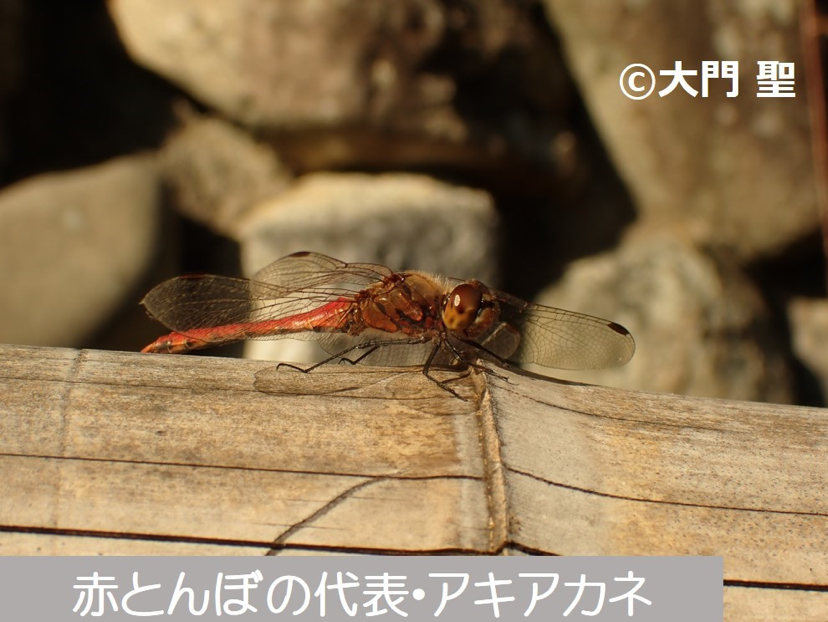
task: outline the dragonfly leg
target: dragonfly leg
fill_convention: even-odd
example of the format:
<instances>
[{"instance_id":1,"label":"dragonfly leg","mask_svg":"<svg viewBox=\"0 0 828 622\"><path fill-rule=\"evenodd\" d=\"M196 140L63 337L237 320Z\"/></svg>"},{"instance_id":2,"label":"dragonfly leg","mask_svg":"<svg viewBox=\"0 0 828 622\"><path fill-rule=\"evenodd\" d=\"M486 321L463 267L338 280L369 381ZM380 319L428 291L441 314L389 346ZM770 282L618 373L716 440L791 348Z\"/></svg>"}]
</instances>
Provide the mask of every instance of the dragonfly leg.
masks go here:
<instances>
[{"instance_id":1,"label":"dragonfly leg","mask_svg":"<svg viewBox=\"0 0 828 622\"><path fill-rule=\"evenodd\" d=\"M308 373L315 369L336 359L341 357L338 353L334 355L330 356L323 360L308 367L304 368L293 364L282 362L278 363L276 367L277 371L283 367L286 367L304 373Z\"/></svg>"},{"instance_id":2,"label":"dragonfly leg","mask_svg":"<svg viewBox=\"0 0 828 622\"><path fill-rule=\"evenodd\" d=\"M355 365L378 349L383 346L412 344L417 342L407 342L396 340L377 340L356 344L328 357L322 361L305 368L287 363L278 363L277 368L287 367L304 373L308 373L321 366L334 360L340 359ZM467 377L468 373L460 375L447 381L440 381L429 373L433 362L441 347L438 343L430 354L423 368L423 373L427 378L452 395L464 401L469 401L446 384ZM345 357L350 352L363 349L367 351L352 360Z\"/></svg>"},{"instance_id":3,"label":"dragonfly leg","mask_svg":"<svg viewBox=\"0 0 828 622\"><path fill-rule=\"evenodd\" d=\"M462 362L469 367L483 373L486 373L508 382L508 378L500 374L486 366L474 360L470 360L465 356L447 339L444 343L448 346L455 358ZM511 368L514 366L493 353L489 352L486 348L472 341L463 340L463 342L478 349L482 350L491 356L505 367Z\"/></svg>"},{"instance_id":4,"label":"dragonfly leg","mask_svg":"<svg viewBox=\"0 0 828 622\"><path fill-rule=\"evenodd\" d=\"M330 356L323 360L308 367L304 368L293 364L281 362L276 366L277 371L283 367L286 367L304 373L308 373L315 369L332 361L338 358L340 358L340 354L336 354L331 356Z\"/></svg>"},{"instance_id":5,"label":"dragonfly leg","mask_svg":"<svg viewBox=\"0 0 828 622\"><path fill-rule=\"evenodd\" d=\"M469 401L458 393L448 386L447 382L466 377L469 374L462 375L448 381L442 381L430 375L429 372L434 359L440 350L440 344L437 344L430 354L423 368L423 374L430 380L436 384L442 389L456 397L464 401Z\"/></svg>"},{"instance_id":6,"label":"dragonfly leg","mask_svg":"<svg viewBox=\"0 0 828 622\"><path fill-rule=\"evenodd\" d=\"M298 371L303 373L307 373L310 369L303 368L293 364L283 362L279 362L276 367L276 371L284 367Z\"/></svg>"},{"instance_id":7,"label":"dragonfly leg","mask_svg":"<svg viewBox=\"0 0 828 622\"><path fill-rule=\"evenodd\" d=\"M508 377L484 365L478 364L473 364L472 366L482 372L504 381L509 382ZM514 368L513 364L503 365L510 369Z\"/></svg>"},{"instance_id":8,"label":"dragonfly leg","mask_svg":"<svg viewBox=\"0 0 828 622\"><path fill-rule=\"evenodd\" d=\"M277 366L277 370L284 366L304 373L308 373L319 367L337 359L354 364L358 363L382 346L397 345L404 345L417 342L407 342L396 340L391 341L387 340L375 340L356 344L341 351L329 356L323 360L308 367L304 368L288 363L281 362ZM347 358L344 356L352 351L366 349L367 351L353 360Z\"/></svg>"},{"instance_id":9,"label":"dragonfly leg","mask_svg":"<svg viewBox=\"0 0 828 622\"><path fill-rule=\"evenodd\" d=\"M446 384L467 378L471 373L471 368L467 368L464 372L459 374L452 378L442 381L445 385Z\"/></svg>"},{"instance_id":10,"label":"dragonfly leg","mask_svg":"<svg viewBox=\"0 0 828 622\"><path fill-rule=\"evenodd\" d=\"M462 342L482 352L506 369L521 371L519 367L488 349L480 344L473 341L464 339ZM502 380L509 381L507 377L484 365L474 362L467 363L476 369Z\"/></svg>"},{"instance_id":11,"label":"dragonfly leg","mask_svg":"<svg viewBox=\"0 0 828 622\"><path fill-rule=\"evenodd\" d=\"M344 356L340 357L341 362L345 363L346 362L352 365L356 365L368 356L374 352L381 346L376 345L371 347L364 353L359 356L355 359L350 359Z\"/></svg>"}]
</instances>

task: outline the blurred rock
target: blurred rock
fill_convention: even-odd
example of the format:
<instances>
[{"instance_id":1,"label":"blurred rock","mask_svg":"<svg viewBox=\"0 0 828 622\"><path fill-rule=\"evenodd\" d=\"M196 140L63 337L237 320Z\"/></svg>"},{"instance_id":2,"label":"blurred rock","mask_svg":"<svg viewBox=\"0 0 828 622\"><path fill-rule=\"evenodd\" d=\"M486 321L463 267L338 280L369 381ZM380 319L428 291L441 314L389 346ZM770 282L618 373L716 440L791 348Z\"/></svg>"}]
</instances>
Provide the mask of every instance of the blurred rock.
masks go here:
<instances>
[{"instance_id":1,"label":"blurred rock","mask_svg":"<svg viewBox=\"0 0 828 622\"><path fill-rule=\"evenodd\" d=\"M134 293L154 255L160 220L160 183L153 158L144 156L117 159L101 165L64 173L48 174L30 178L0 192L0 308L0 342L39 345L76 347L82 344Z\"/></svg>"},{"instance_id":2,"label":"blurred rock","mask_svg":"<svg viewBox=\"0 0 828 622\"><path fill-rule=\"evenodd\" d=\"M501 175L503 167L527 175L526 161L558 165L562 113L573 105L572 89L556 45L542 19L537 0L482 0L471 4L443 0L348 0L330 3L283 0L179 0L171 4L144 0L109 0L110 12L129 53L141 64L157 72L231 118L269 134L279 141L289 165L302 171L336 168L444 165L484 168ZM549 170L535 172L536 181L549 180ZM513 162L515 154L525 161Z\"/></svg>"},{"instance_id":3,"label":"blurred rock","mask_svg":"<svg viewBox=\"0 0 828 622\"><path fill-rule=\"evenodd\" d=\"M162 173L171 190L174 203L181 213L219 233L227 235L244 212L257 202L282 190L287 186L289 177L271 148L256 142L249 134L218 118L212 117L196 117L192 112L185 116L183 126L169 138L160 155Z\"/></svg>"},{"instance_id":4,"label":"blurred rock","mask_svg":"<svg viewBox=\"0 0 828 622\"><path fill-rule=\"evenodd\" d=\"M235 234L241 245L244 273L249 276L284 255L303 250L320 252L347 262L371 262L384 264L395 270L415 269L462 278L474 277L490 284L498 280L496 243L497 217L491 197L483 191L450 185L422 175L400 174L367 175L357 174L315 173L299 179L291 189L261 204L240 222ZM250 357L300 361L309 360L301 353L308 345L299 343L299 350L271 350L268 342L248 342Z\"/></svg>"},{"instance_id":5,"label":"blurred rock","mask_svg":"<svg viewBox=\"0 0 828 622\"><path fill-rule=\"evenodd\" d=\"M639 390L791 404L794 392L785 346L773 331L764 303L756 289L731 260L711 257L694 247L684 234L670 231L639 230L628 237L622 246L610 253L581 260L572 264L560 282L549 288L538 297L539 303L598 316L618 322L630 330L636 341L636 352L631 363L621 368L588 372L563 372L533 368L537 371L559 378Z\"/></svg>"},{"instance_id":6,"label":"blurred rock","mask_svg":"<svg viewBox=\"0 0 828 622\"><path fill-rule=\"evenodd\" d=\"M731 248L742 261L776 254L819 228L802 46L798 29L800 4L790 0L770 0L760 3L735 3L724 0L680 0L668 2L607 3L600 0L577 2L544 0L554 28L558 30L588 108L643 216L668 221L685 221L701 244ZM623 69L631 63L644 63L654 71L674 68L675 61L682 61L684 69L697 70L700 75L687 78L691 86L701 91L701 61L739 61L739 95L728 99L729 80L711 80L710 98L692 97L680 88L661 98L657 91L669 85L670 77L658 76L656 90L647 100L633 101L623 95L618 84ZM757 61L795 62L796 99L757 98Z\"/></svg>"},{"instance_id":7,"label":"blurred rock","mask_svg":"<svg viewBox=\"0 0 828 622\"><path fill-rule=\"evenodd\" d=\"M791 328L792 338L792 346L795 354L816 381L820 395L814 397L813 402L824 407L828 394L828 300L800 297L790 301L788 307L788 317Z\"/></svg>"}]
</instances>

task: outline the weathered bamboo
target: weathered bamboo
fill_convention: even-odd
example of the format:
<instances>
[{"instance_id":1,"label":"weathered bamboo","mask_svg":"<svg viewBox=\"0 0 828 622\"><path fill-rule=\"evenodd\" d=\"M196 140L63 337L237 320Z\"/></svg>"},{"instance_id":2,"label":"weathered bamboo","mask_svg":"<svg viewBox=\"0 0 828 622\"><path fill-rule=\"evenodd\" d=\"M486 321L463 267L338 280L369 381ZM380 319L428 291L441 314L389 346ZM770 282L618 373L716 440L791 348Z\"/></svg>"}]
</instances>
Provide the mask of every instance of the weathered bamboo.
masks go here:
<instances>
[{"instance_id":1,"label":"weathered bamboo","mask_svg":"<svg viewBox=\"0 0 828 622\"><path fill-rule=\"evenodd\" d=\"M0 347L0 554L208 554L418 553L608 555L723 555L727 620L828 620L828 410L682 397L557 382L501 371L455 379L450 385L468 401L450 395L417 371L330 365L305 375L264 361L7 346Z\"/></svg>"}]
</instances>

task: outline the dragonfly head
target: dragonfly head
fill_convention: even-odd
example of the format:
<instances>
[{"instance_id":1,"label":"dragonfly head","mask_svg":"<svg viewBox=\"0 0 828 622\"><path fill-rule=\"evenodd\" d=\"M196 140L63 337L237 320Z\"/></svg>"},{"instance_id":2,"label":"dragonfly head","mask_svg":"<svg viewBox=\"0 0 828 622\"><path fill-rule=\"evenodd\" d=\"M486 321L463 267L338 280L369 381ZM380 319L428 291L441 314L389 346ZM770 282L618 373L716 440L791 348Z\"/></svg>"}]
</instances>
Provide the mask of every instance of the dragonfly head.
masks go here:
<instances>
[{"instance_id":1,"label":"dragonfly head","mask_svg":"<svg viewBox=\"0 0 828 622\"><path fill-rule=\"evenodd\" d=\"M469 281L456 286L447 297L442 313L443 324L452 332L461 332L470 337L475 337L487 329L497 317L497 313L490 299L488 288L480 282L474 281Z\"/></svg>"}]
</instances>

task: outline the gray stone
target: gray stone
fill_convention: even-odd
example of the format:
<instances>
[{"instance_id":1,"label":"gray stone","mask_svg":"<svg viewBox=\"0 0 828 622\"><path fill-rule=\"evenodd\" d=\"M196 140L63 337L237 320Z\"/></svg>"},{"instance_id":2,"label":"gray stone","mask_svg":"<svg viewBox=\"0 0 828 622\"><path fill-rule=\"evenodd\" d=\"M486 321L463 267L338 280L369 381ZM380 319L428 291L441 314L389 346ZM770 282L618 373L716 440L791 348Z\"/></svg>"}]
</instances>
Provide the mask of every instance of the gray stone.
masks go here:
<instances>
[{"instance_id":1,"label":"gray stone","mask_svg":"<svg viewBox=\"0 0 828 622\"><path fill-rule=\"evenodd\" d=\"M0 191L0 281L3 285L3 294L0 298L0 343L79 347L134 294L154 257L161 227L160 182L153 159L144 155L118 159L96 166L63 173L45 174L26 180Z\"/></svg>"},{"instance_id":2,"label":"gray stone","mask_svg":"<svg viewBox=\"0 0 828 622\"><path fill-rule=\"evenodd\" d=\"M538 296L539 303L598 316L620 323L630 330L636 341L636 352L631 362L624 367L593 372L561 372L536 368L539 372L559 378L632 389L722 398L789 403L793 400L793 384L784 346L772 330L765 305L757 290L732 261L707 255L692 245L685 235L674 232L649 230L635 232L619 249L572 263L561 280Z\"/></svg>"},{"instance_id":3,"label":"gray stone","mask_svg":"<svg viewBox=\"0 0 828 622\"><path fill-rule=\"evenodd\" d=\"M615 163L644 218L681 222L693 231L699 244L729 248L743 261L774 255L817 230L819 226L805 71L799 24L799 4L791 0L771 0L759 3L735 3L724 0L608 3L602 0L574 1L544 0L554 28L559 31L572 70L581 87L584 99ZM675 61L683 61L683 68L700 72L687 81L700 92L702 61L739 61L739 96L727 98L730 80L711 80L709 98L693 97L679 88L662 98L656 92L669 84L669 78L657 76L660 70L674 68ZM757 98L758 59L795 63L795 99ZM633 101L622 94L618 83L623 69L631 63L646 63L657 75L656 91L648 99Z\"/></svg>"},{"instance_id":4,"label":"gray stone","mask_svg":"<svg viewBox=\"0 0 828 622\"><path fill-rule=\"evenodd\" d=\"M793 350L796 356L816 381L820 395L809 396L820 405L825 406L825 401L828 396L828 300L800 297L791 300L788 304L788 318L791 329Z\"/></svg>"},{"instance_id":5,"label":"gray stone","mask_svg":"<svg viewBox=\"0 0 828 622\"><path fill-rule=\"evenodd\" d=\"M147 0L109 0L110 13L129 54L141 64L162 75L214 109L277 140L290 166L301 171L348 167L432 165L485 168L492 174L530 175L525 161L558 167L562 112L572 106L573 92L556 46L543 23L538 23L531 4L509 0L484 0L463 5L443 0L349 0L334 2L298 2L291 0L179 0L170 3ZM535 171L534 181L547 180L548 172ZM515 153L524 159L515 163Z\"/></svg>"},{"instance_id":6,"label":"gray stone","mask_svg":"<svg viewBox=\"0 0 828 622\"><path fill-rule=\"evenodd\" d=\"M174 203L179 212L219 233L229 235L242 214L260 200L278 193L287 186L289 175L271 148L254 140L248 133L217 117L197 117L189 113L182 126L168 139L160 153L162 172L171 192Z\"/></svg>"}]
</instances>

